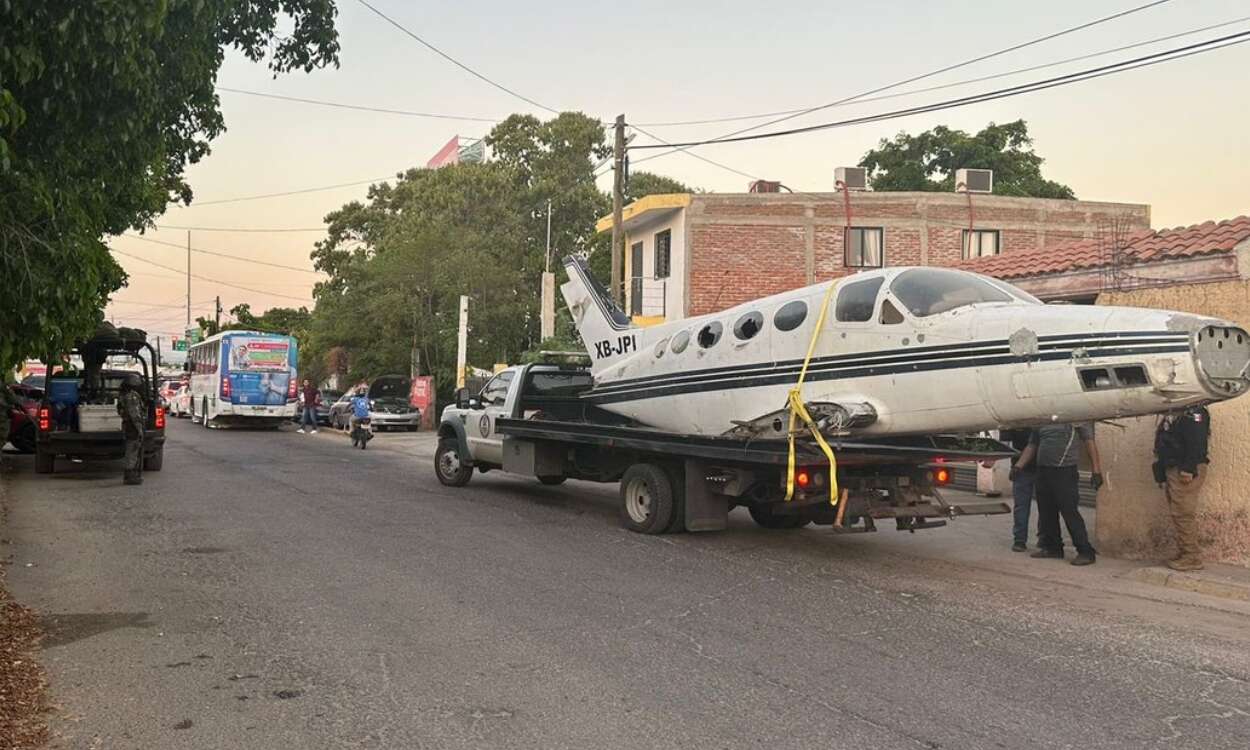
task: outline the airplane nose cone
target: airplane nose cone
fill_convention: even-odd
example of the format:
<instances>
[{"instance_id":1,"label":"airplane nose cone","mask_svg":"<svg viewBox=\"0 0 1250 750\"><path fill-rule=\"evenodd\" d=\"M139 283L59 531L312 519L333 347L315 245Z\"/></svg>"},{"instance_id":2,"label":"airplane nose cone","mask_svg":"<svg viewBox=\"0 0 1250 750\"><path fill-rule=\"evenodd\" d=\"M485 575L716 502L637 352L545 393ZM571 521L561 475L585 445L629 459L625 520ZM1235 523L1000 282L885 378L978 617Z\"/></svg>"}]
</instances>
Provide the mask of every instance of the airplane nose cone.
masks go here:
<instances>
[{"instance_id":1,"label":"airplane nose cone","mask_svg":"<svg viewBox=\"0 0 1250 750\"><path fill-rule=\"evenodd\" d=\"M1193 356L1205 385L1218 398L1228 399L1245 393L1250 387L1250 335L1242 328L1230 325L1209 325L1200 329L1194 336L1192 342Z\"/></svg>"}]
</instances>

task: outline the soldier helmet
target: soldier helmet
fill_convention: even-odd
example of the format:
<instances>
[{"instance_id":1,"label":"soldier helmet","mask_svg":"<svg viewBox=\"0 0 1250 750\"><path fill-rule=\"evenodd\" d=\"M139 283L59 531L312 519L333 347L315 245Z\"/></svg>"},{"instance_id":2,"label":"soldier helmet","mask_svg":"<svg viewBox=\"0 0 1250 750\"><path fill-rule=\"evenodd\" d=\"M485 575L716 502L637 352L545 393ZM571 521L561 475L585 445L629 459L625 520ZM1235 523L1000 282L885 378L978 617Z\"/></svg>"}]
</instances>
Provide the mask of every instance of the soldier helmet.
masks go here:
<instances>
[{"instance_id":1,"label":"soldier helmet","mask_svg":"<svg viewBox=\"0 0 1250 750\"><path fill-rule=\"evenodd\" d=\"M143 378L137 373L129 373L124 376L121 385L122 389L128 389L137 391L141 391L143 387Z\"/></svg>"}]
</instances>

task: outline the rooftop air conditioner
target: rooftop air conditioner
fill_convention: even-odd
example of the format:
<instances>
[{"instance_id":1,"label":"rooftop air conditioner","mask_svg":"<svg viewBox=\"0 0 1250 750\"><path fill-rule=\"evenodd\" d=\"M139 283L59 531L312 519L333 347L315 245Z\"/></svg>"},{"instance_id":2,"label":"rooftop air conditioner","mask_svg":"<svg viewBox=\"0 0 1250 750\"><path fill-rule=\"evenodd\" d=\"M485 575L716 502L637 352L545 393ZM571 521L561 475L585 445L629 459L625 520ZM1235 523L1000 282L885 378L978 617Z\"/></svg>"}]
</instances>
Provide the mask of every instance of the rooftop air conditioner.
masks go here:
<instances>
[{"instance_id":1,"label":"rooftop air conditioner","mask_svg":"<svg viewBox=\"0 0 1250 750\"><path fill-rule=\"evenodd\" d=\"M781 183L778 181L772 181L759 179L750 183L749 188L749 192L754 193L780 193Z\"/></svg>"},{"instance_id":2,"label":"rooftop air conditioner","mask_svg":"<svg viewBox=\"0 0 1250 750\"><path fill-rule=\"evenodd\" d=\"M839 188L843 186L848 190L853 191L862 191L867 189L867 176L866 169L861 167L837 167L835 170L835 188Z\"/></svg>"},{"instance_id":3,"label":"rooftop air conditioner","mask_svg":"<svg viewBox=\"0 0 1250 750\"><path fill-rule=\"evenodd\" d=\"M955 175L956 192L983 193L992 193L993 181L993 171L984 169L957 169Z\"/></svg>"}]
</instances>

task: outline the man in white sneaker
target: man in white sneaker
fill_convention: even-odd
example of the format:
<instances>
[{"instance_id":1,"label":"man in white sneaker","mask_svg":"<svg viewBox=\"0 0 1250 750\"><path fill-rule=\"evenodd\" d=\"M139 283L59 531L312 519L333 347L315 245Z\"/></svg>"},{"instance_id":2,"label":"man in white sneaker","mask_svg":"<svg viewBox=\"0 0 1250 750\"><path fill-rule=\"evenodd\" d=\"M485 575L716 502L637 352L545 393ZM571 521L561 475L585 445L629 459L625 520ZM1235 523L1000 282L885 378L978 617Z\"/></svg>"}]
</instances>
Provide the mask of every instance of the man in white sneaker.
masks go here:
<instances>
[{"instance_id":1,"label":"man in white sneaker","mask_svg":"<svg viewBox=\"0 0 1250 750\"><path fill-rule=\"evenodd\" d=\"M304 433L307 426L309 434L317 434L317 407L320 402L320 392L308 379L304 379L302 385L303 404L301 418L301 425L297 432Z\"/></svg>"}]
</instances>

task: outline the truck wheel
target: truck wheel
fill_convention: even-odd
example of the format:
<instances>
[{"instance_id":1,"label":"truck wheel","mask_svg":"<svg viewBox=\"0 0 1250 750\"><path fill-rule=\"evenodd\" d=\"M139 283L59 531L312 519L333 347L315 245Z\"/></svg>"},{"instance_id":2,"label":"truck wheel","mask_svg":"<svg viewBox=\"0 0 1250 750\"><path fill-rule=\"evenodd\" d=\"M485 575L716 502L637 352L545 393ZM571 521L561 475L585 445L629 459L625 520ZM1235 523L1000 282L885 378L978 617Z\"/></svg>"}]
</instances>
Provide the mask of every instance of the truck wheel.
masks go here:
<instances>
[{"instance_id":1,"label":"truck wheel","mask_svg":"<svg viewBox=\"0 0 1250 750\"><path fill-rule=\"evenodd\" d=\"M551 486L555 486L563 484L567 478L563 476L539 476L538 479L544 485Z\"/></svg>"},{"instance_id":2,"label":"truck wheel","mask_svg":"<svg viewBox=\"0 0 1250 750\"><path fill-rule=\"evenodd\" d=\"M455 440L446 439L440 440L434 459L435 468L437 477L442 484L447 486L460 487L466 485L472 477L472 467L463 463L459 455L459 447Z\"/></svg>"},{"instance_id":3,"label":"truck wheel","mask_svg":"<svg viewBox=\"0 0 1250 750\"><path fill-rule=\"evenodd\" d=\"M30 454L36 452L36 434L34 422L26 422L10 440L13 446L23 454Z\"/></svg>"},{"instance_id":4,"label":"truck wheel","mask_svg":"<svg viewBox=\"0 0 1250 750\"><path fill-rule=\"evenodd\" d=\"M42 474L50 474L54 472L55 458L55 454L43 451L37 449L35 455L35 473Z\"/></svg>"},{"instance_id":5,"label":"truck wheel","mask_svg":"<svg viewBox=\"0 0 1250 750\"><path fill-rule=\"evenodd\" d=\"M623 525L629 530L646 534L661 534L667 531L672 522L675 510L674 489L669 475L662 467L652 464L636 464L627 470L620 481L621 499L620 517Z\"/></svg>"},{"instance_id":6,"label":"truck wheel","mask_svg":"<svg viewBox=\"0 0 1250 750\"><path fill-rule=\"evenodd\" d=\"M163 447L155 453L145 456L143 465L144 471L160 472L163 465Z\"/></svg>"},{"instance_id":7,"label":"truck wheel","mask_svg":"<svg viewBox=\"0 0 1250 750\"><path fill-rule=\"evenodd\" d=\"M751 516L757 525L770 529L792 529L807 525L808 520L800 514L784 514L776 512L770 505L752 505L747 508Z\"/></svg>"}]
</instances>

